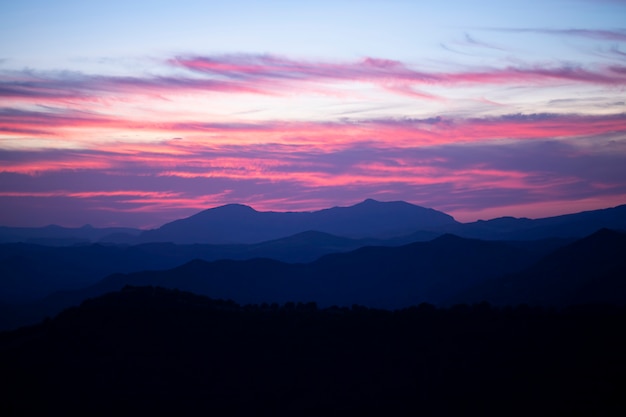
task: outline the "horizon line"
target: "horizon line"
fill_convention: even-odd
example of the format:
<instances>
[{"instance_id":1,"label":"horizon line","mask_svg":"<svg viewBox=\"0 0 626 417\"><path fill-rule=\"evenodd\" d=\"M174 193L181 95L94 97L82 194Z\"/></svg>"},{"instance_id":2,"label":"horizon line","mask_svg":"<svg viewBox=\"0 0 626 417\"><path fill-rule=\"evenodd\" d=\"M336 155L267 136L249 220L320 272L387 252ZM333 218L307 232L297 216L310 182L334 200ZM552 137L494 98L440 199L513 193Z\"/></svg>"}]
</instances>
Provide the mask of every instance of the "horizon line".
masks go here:
<instances>
[{"instance_id":1,"label":"horizon line","mask_svg":"<svg viewBox=\"0 0 626 417\"><path fill-rule=\"evenodd\" d=\"M626 202L617 205L574 211L562 212L558 214L540 217L534 217L507 215L503 215L487 218L478 218L474 220L466 221L461 221L448 212L429 207L424 206L404 200L380 200L373 198L367 198L356 203L348 205L335 205L319 209L305 210L270 210L256 209L252 205L248 204L232 202L218 205L199 210L188 216L180 217L152 227L141 227L121 225L97 225L95 226L91 223L85 223L79 226L69 226L55 223L51 223L40 226L23 226L19 225L15 226L0 224L0 228L19 229L40 229L54 227L66 229L80 229L84 228L103 229L116 228L133 229L145 231L158 229L164 225L175 221L189 218L203 212L223 208L230 206L240 206L248 208L258 213L311 213L338 208L351 208L369 201L382 204L403 203L422 208L436 211L448 215L455 221L462 224L467 224L482 221L487 221L504 218L526 219L537 220L589 212L614 209L622 206L626 206ZM490 208L486 210L496 210L499 208Z\"/></svg>"}]
</instances>

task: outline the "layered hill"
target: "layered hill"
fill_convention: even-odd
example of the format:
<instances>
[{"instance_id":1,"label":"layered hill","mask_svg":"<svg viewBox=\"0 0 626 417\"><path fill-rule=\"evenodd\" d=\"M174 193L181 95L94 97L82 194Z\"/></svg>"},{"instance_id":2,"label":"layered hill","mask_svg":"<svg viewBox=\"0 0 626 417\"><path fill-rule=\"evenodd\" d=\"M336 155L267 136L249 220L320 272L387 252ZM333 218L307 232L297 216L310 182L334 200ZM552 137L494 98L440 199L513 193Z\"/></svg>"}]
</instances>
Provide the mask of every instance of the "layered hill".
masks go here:
<instances>
[{"instance_id":1,"label":"layered hill","mask_svg":"<svg viewBox=\"0 0 626 417\"><path fill-rule=\"evenodd\" d=\"M120 289L127 285L143 286L147 285L181 289L218 298L231 299L241 303L284 302L316 302L323 306L360 304L370 307L394 309L426 302L436 304L448 303L452 300L465 303L487 301L503 305L532 304L551 306L562 306L597 302L622 303L626 300L626 264L623 258L626 247L626 234L608 230L601 231L562 247L546 255L544 250L533 250L515 243L469 239L447 234L428 242L418 242L396 247L365 247L349 252L326 255L313 262L302 264L290 264L268 259L193 261L172 269L111 275L91 287L49 297L44 301L58 310L88 298Z\"/></svg>"},{"instance_id":2,"label":"layered hill","mask_svg":"<svg viewBox=\"0 0 626 417\"><path fill-rule=\"evenodd\" d=\"M331 235L320 232L308 231L284 238L253 244L224 245L200 244L178 245L171 243L148 243L131 246L104 244L98 244L63 246L51 246L22 243L10 243L0 244L0 302L18 303L37 299L58 291L70 290L89 286L113 273L127 273L145 270L156 270L173 268L195 259L210 261L222 259L233 259L240 260L256 258L268 258L290 263L301 262L311 262L323 255L338 252L345 252L369 245L392 246L410 242L402 239L383 240L379 239L353 239Z\"/></svg>"},{"instance_id":3,"label":"layered hill","mask_svg":"<svg viewBox=\"0 0 626 417\"><path fill-rule=\"evenodd\" d=\"M141 229L116 227L104 228L98 228L87 225L77 228L62 227L57 225L49 225L44 227L14 227L0 226L0 243L9 243L18 242L54 246L65 246L97 242L101 240L112 241L120 240L123 241L130 241L142 233Z\"/></svg>"},{"instance_id":4,"label":"layered hill","mask_svg":"<svg viewBox=\"0 0 626 417\"><path fill-rule=\"evenodd\" d=\"M553 237L574 238L581 238L589 235L603 228L626 231L626 205L621 205L616 207L537 219L507 217L443 226L436 229L441 232L446 232L469 238L499 240L533 240Z\"/></svg>"},{"instance_id":5,"label":"layered hill","mask_svg":"<svg viewBox=\"0 0 626 417\"><path fill-rule=\"evenodd\" d=\"M371 246L344 253L326 255L313 262L292 264L269 259L230 260L206 261L197 259L172 269L113 274L94 284L81 289L53 294L37 302L15 306L6 304L1 306L0 327L6 329L38 321L87 298L118 290L127 285L148 285L180 289L219 298L232 299L240 303L305 302L313 301L325 306L358 304L381 308L400 308L424 302L439 304L474 303L484 301L500 305L526 304L561 307L574 304L597 303L626 304L626 265L623 258L626 248L624 233L602 229L597 233L568 245L560 241L505 242L468 239L447 234L428 242L420 242L394 247ZM152 249L129 258L136 261L142 257L175 263L176 255L168 259L163 250L188 256L203 245L178 246L171 244L152 244L141 248ZM317 238L337 244L344 240L314 234ZM275 241L268 244L283 247ZM140 246L126 249L136 251Z\"/></svg>"},{"instance_id":6,"label":"layered hill","mask_svg":"<svg viewBox=\"0 0 626 417\"><path fill-rule=\"evenodd\" d=\"M438 303L451 297L458 292L491 278L521 270L539 259L541 253L506 243L465 239L450 235L445 235L432 241L414 243L397 247L364 247L351 252L326 255L313 262L302 264L290 264L268 259L203 261L195 260L173 269L110 275L99 283L81 290L60 293L47 298L39 305L49 309L39 314L50 315L65 307L78 304L84 299L120 289L127 285L143 286L148 285L179 289L218 298L231 299L239 303L286 302L315 302L321 305L344 305L361 304L369 307L398 308L425 302Z\"/></svg>"},{"instance_id":7,"label":"layered hill","mask_svg":"<svg viewBox=\"0 0 626 417\"><path fill-rule=\"evenodd\" d=\"M0 227L0 242L21 242L55 246L64 246L97 242L107 244L134 245L142 243L167 242L182 244L252 244L279 239L311 231L352 239L399 239L399 243L430 240L445 233L471 238L493 240L532 240L552 238L581 238L603 228L626 231L626 205L603 209L538 219L504 217L461 224L445 213L404 202L381 202L369 199L350 207L337 207L311 212L263 212L244 205L232 204L204 210L190 217L174 221L152 230L116 228L105 228L99 229L88 226L77 228L65 228L57 226L49 226L42 228L22 228Z\"/></svg>"},{"instance_id":8,"label":"layered hill","mask_svg":"<svg viewBox=\"0 0 626 417\"><path fill-rule=\"evenodd\" d=\"M605 229L601 229L592 235L558 249L543 258L532 266L514 274L494 280L489 280L452 299L450 303L487 301L497 305L512 305L523 304L562 307L570 305L594 303L626 305L626 240L626 233Z\"/></svg>"}]
</instances>

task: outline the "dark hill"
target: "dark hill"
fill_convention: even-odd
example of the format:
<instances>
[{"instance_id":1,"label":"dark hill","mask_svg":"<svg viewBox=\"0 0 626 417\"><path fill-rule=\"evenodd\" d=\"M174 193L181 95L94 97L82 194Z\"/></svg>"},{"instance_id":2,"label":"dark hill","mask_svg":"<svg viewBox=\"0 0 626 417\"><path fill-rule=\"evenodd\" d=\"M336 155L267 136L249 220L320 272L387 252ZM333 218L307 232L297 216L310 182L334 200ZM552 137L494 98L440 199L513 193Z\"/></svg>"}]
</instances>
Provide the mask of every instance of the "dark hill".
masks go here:
<instances>
[{"instance_id":1,"label":"dark hill","mask_svg":"<svg viewBox=\"0 0 626 417\"><path fill-rule=\"evenodd\" d=\"M127 247L123 246L98 244L56 247L19 243L0 244L0 301L16 303L33 300L46 296L53 292L75 289L92 285L110 274L173 268L194 259L210 261L221 259L234 259L269 258L289 262L311 262L323 255L335 252L345 252L367 245L393 245L400 244L401 240L350 239L331 235L320 232L309 231L285 238L249 245L175 245L171 243L149 243Z\"/></svg>"},{"instance_id":2,"label":"dark hill","mask_svg":"<svg viewBox=\"0 0 626 417\"><path fill-rule=\"evenodd\" d=\"M288 237L272 240L250 245L240 245L245 248L240 256L232 256L231 259L247 259L257 257L261 257L274 259L292 263L297 262L311 262L326 254L351 251L364 246L396 246L412 242L399 239L353 239L316 231L305 231Z\"/></svg>"},{"instance_id":3,"label":"dark hill","mask_svg":"<svg viewBox=\"0 0 626 417\"><path fill-rule=\"evenodd\" d=\"M334 304L348 306L355 303L378 308L399 308L422 302L438 303L451 297L455 294L485 280L523 269L538 259L538 254L506 243L472 240L447 235L429 242L420 242L398 247L365 247L348 253L327 255L314 262L306 264L288 264L267 259L254 259L242 261L224 260L209 262L197 260L170 270L111 275L99 283L83 290L58 294L44 301L51 309L47 314L78 303L86 298L121 289L126 285L153 285L195 292L217 298L231 299L241 303L281 302L294 301L306 302L313 301L326 306Z\"/></svg>"},{"instance_id":4,"label":"dark hill","mask_svg":"<svg viewBox=\"0 0 626 417\"><path fill-rule=\"evenodd\" d=\"M437 416L531 416L582 415L623 416L626 408L623 392L626 340L621 329L626 318L624 309L576 310L561 313L525 308L498 310L485 305L461 306L441 311L428 304L394 312L368 309L364 307L321 309L312 304L258 305L243 306L179 291L135 287L90 300L39 325L0 335L0 378L3 388L0 414L7 416L34 415L129 416Z\"/></svg>"},{"instance_id":5,"label":"dark hill","mask_svg":"<svg viewBox=\"0 0 626 417\"><path fill-rule=\"evenodd\" d=\"M574 304L595 303L626 304L626 239L626 233L603 229L587 237L565 246L548 255L529 268L501 279L486 282L457 298L452 302L472 302L485 300L500 305L512 305L524 303L540 305L565 306Z\"/></svg>"}]
</instances>

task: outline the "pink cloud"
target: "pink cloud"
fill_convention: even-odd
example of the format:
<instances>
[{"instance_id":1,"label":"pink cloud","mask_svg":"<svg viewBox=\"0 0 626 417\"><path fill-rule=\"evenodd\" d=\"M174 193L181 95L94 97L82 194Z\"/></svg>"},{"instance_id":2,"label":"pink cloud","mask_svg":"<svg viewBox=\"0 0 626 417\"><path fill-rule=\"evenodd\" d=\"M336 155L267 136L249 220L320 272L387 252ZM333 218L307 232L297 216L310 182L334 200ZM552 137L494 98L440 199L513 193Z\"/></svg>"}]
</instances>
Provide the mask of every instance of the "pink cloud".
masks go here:
<instances>
[{"instance_id":1,"label":"pink cloud","mask_svg":"<svg viewBox=\"0 0 626 417\"><path fill-rule=\"evenodd\" d=\"M75 192L64 190L58 190L57 191L33 192L0 191L0 197L59 197L82 198L89 199L101 197L137 197L142 198L146 197L151 198L160 198L162 199L176 197L179 193L169 192L154 192L139 190L128 190L106 191Z\"/></svg>"},{"instance_id":2,"label":"pink cloud","mask_svg":"<svg viewBox=\"0 0 626 417\"><path fill-rule=\"evenodd\" d=\"M149 158L157 158L156 154L163 154L160 158L169 158L172 154L189 155L197 150L212 146L223 147L229 144L256 143L292 145L307 145L326 152L357 142L404 147L423 146L449 143L486 141L501 139L532 139L589 136L626 131L626 114L600 115L556 114L517 114L480 118L440 118L416 119L406 118L394 119L348 120L329 122L294 121L288 122L275 121L224 123L189 122L156 122L144 120L134 120L94 114L82 114L72 111L39 112L5 109L0 111L0 131L10 132L24 130L31 130L39 134L33 136L82 137L88 130L90 139L85 141L85 146L97 149L109 149L115 153L128 153ZM152 132L170 136L187 136L185 140L144 143L119 143L112 146L95 140L99 131L108 129ZM212 133L210 141L203 138L206 133Z\"/></svg>"},{"instance_id":3,"label":"pink cloud","mask_svg":"<svg viewBox=\"0 0 626 417\"><path fill-rule=\"evenodd\" d=\"M168 112L159 106L149 111L153 97L176 106L176 94L260 94L290 97L295 93L341 92L348 83L366 84L382 92L414 97L420 100L445 100L445 88L488 85L511 86L594 85L613 91L626 85L624 66L512 66L504 68L472 68L460 71L424 71L399 61L367 58L353 62L300 61L267 55L228 55L203 57L180 57L164 63L178 75L162 76L114 77L73 73L4 72L0 81L0 95L10 107L0 108L0 140L7 145L0 153L0 218L20 219L21 212L42 215L52 205L60 220L73 221L63 207L108 215L123 213L134 222L147 212L152 224L186 215L196 210L230 202L248 203L264 209L310 209L357 202L363 198L400 199L453 212L462 208L467 213L518 202L530 206L551 198L564 202L595 197L612 201L626 194L623 140L626 129L626 114L514 114L479 117L446 116L425 118L389 117L329 120L277 120L223 119L186 116L184 110ZM140 103L141 111L125 111L133 106L116 107L107 100ZM27 138L37 150L17 149ZM74 149L54 149L61 140ZM438 95L428 92L433 85ZM359 90L352 85L345 91ZM27 206L27 199L38 203Z\"/></svg>"},{"instance_id":4,"label":"pink cloud","mask_svg":"<svg viewBox=\"0 0 626 417\"><path fill-rule=\"evenodd\" d=\"M367 196L389 200L400 199L454 213L482 213L485 207L511 206L512 202L528 207L550 200L569 201L592 198L614 201L626 193L626 186L620 179L626 175L622 154L597 148L584 152L574 143L541 139L536 141L456 143L414 148L382 147L372 143L356 143L326 152L304 146L229 145L222 148L196 148L192 156L179 153L165 159L150 159L148 153L139 155L122 150L118 155L113 149L80 151L1 152L2 166L7 160L22 167L47 161L82 162L73 168L58 166L53 170L25 176L25 171L0 173L0 203L13 217L26 209L24 201L31 201L27 212L33 214L37 207L46 208L49 214L58 207L58 219L66 219L64 212L80 210L101 219L129 219L127 225L148 223L154 225L190 214L201 209L231 202L247 203L264 210L302 210L355 203ZM90 166L87 162L102 158L110 163L104 168ZM162 142L163 149L179 146L180 141ZM597 137L598 144L609 144L610 138Z\"/></svg>"},{"instance_id":5,"label":"pink cloud","mask_svg":"<svg viewBox=\"0 0 626 417\"><path fill-rule=\"evenodd\" d=\"M227 80L202 79L195 77L156 76L130 77L91 75L76 73L54 72L36 73L31 71L4 73L0 81L0 97L10 98L14 100L45 102L50 103L74 101L94 101L106 98L118 94L135 94L151 96L156 96L170 92L184 92L195 91L200 93L213 92L269 94L253 85Z\"/></svg>"},{"instance_id":6,"label":"pink cloud","mask_svg":"<svg viewBox=\"0 0 626 417\"><path fill-rule=\"evenodd\" d=\"M565 36L574 36L611 41L626 41L626 29L617 30L572 29L561 29L529 28L507 29L501 28L503 29L492 29L497 31L504 32L532 33L547 34Z\"/></svg>"},{"instance_id":7,"label":"pink cloud","mask_svg":"<svg viewBox=\"0 0 626 417\"><path fill-rule=\"evenodd\" d=\"M434 85L443 84L514 84L522 82L544 83L554 79L596 84L611 84L622 85L626 83L626 78L612 73L605 68L591 70L567 65L557 67L549 66L545 67L533 66L522 67L492 68L454 73L417 71L398 61L370 58L366 58L358 62L332 64L320 62L302 62L266 55L228 55L213 57L181 57L167 62L199 73L217 75L227 78L260 81L276 80L307 81L328 81L335 82L347 80L373 83L384 86ZM400 88L400 93L406 93Z\"/></svg>"},{"instance_id":8,"label":"pink cloud","mask_svg":"<svg viewBox=\"0 0 626 417\"><path fill-rule=\"evenodd\" d=\"M27 131L31 131L30 136L53 136L61 134L60 130L66 128L92 128L103 129L122 128L127 129L140 128L146 125L142 123L137 123L126 120L122 117L106 116L91 112L84 112L59 108L55 109L47 109L47 111L39 111L23 110L12 108L0 109L0 130L10 133L19 133Z\"/></svg>"},{"instance_id":9,"label":"pink cloud","mask_svg":"<svg viewBox=\"0 0 626 417\"><path fill-rule=\"evenodd\" d=\"M351 83L367 83L396 94L409 95L422 99L440 99L431 93L420 91L419 87L429 86L530 84L543 85L558 81L599 85L626 85L626 77L623 72L600 66L587 67L567 65L547 65L510 66L505 68L482 68L453 72L419 70L403 62L369 57L358 61L347 62L300 61L269 55L242 55L186 56L169 59L163 63L167 66L189 70L191 75L150 76L111 76L61 72L12 71L3 73L0 79L0 96L16 101L54 104L59 103L83 102L118 99L122 96L136 95L157 98L174 94L206 94L210 93L279 95L288 94L296 90L340 94L338 89L333 93L333 85Z\"/></svg>"}]
</instances>

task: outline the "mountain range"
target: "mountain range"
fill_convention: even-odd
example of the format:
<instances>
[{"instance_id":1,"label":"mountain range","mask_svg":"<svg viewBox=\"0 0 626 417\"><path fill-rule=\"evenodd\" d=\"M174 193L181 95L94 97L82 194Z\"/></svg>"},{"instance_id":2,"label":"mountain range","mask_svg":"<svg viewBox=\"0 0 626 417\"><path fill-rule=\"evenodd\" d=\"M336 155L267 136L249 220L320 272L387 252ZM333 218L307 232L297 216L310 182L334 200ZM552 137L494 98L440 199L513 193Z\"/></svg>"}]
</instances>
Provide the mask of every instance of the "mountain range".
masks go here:
<instances>
[{"instance_id":1,"label":"mountain range","mask_svg":"<svg viewBox=\"0 0 626 417\"><path fill-rule=\"evenodd\" d=\"M235 204L211 209L153 230L84 228L0 229L0 235L11 242L0 243L0 381L5 390L0 415L269 415L284 416L353 415L466 415L468 410L481 415L624 415L626 408L623 395L625 338L622 329L626 315L626 206L536 220L504 218L461 224L445 214L404 203L384 203L368 200L355 206L308 213L270 213Z\"/></svg>"},{"instance_id":2,"label":"mountain range","mask_svg":"<svg viewBox=\"0 0 626 417\"><path fill-rule=\"evenodd\" d=\"M368 200L351 207L340 207L308 213L259 212L243 205L229 205L207 210L149 231L84 227L79 229L45 228L46 235L37 235L37 229L3 229L0 234L6 240L21 240L26 230L28 239L41 239L50 244L0 243L0 329L34 322L90 297L121 289L126 285L155 285L188 290L213 297L230 298L242 303L314 301L324 305L344 305L359 304L381 308L400 308L423 302L445 305L486 301L502 305L530 304L559 306L589 302L624 303L623 231L626 227L626 206L534 220L505 218L461 224L446 214L401 202L384 203ZM102 243L59 244L73 240L72 230L80 230L84 237L100 239ZM250 242L291 232L296 234L254 243L180 243L200 240L226 242Z\"/></svg>"},{"instance_id":3,"label":"mountain range","mask_svg":"<svg viewBox=\"0 0 626 417\"><path fill-rule=\"evenodd\" d=\"M114 273L92 284L77 289L55 292L39 300L18 304L4 302L4 320L0 320L0 328L9 328L38 321L86 299L122 289L126 285L173 288L224 299L231 299L243 304L259 303L315 302L322 306L359 304L364 306L389 309L403 308L425 302L442 305L487 301L499 305L525 304L560 307L574 304L599 303L626 304L626 289L623 278L626 274L626 264L622 258L626 245L626 233L604 229L570 244L560 241L512 242L469 239L447 234L427 242L417 242L400 246L367 246L349 252L329 254L309 263L288 263L265 258L207 261L196 259L170 269L146 270L128 273Z\"/></svg>"},{"instance_id":4,"label":"mountain range","mask_svg":"<svg viewBox=\"0 0 626 417\"><path fill-rule=\"evenodd\" d=\"M321 305L346 305L359 304L381 308L400 308L426 301L437 303L478 282L518 270L538 259L535 253L499 242L469 240L448 234L428 242L418 242L397 247L365 247L346 253L326 255L313 262L304 264L291 264L269 259L252 259L243 261L221 260L210 262L197 259L172 269L111 275L94 285L79 291L64 294L79 299L121 289L126 285L144 286L149 285L179 289L223 299L232 299L239 303L284 302L305 302L314 301Z\"/></svg>"},{"instance_id":5,"label":"mountain range","mask_svg":"<svg viewBox=\"0 0 626 417\"><path fill-rule=\"evenodd\" d=\"M444 304L457 297L456 302L492 301L498 304L528 304L561 306L589 302L626 302L624 279L626 275L626 261L622 258L626 250L626 234L603 229L587 237L564 246L546 255L507 243L462 238L452 235L445 235L428 242L418 242L397 247L364 247L350 252L326 255L313 262L305 264L290 264L267 259L254 259L243 261L222 260L210 262L195 260L169 270L136 272L128 274L115 274L86 289L65 294L81 299L120 289L127 285L143 286L147 285L181 289L218 298L232 299L239 303L286 302L316 302L322 306L358 304L378 308L395 309L423 303ZM473 298L464 296L472 290Z\"/></svg>"},{"instance_id":6,"label":"mountain range","mask_svg":"<svg viewBox=\"0 0 626 417\"><path fill-rule=\"evenodd\" d=\"M409 237L389 239L353 239L326 234L321 232L309 231L284 238L248 245L241 244L233 245L198 244L178 245L171 243L145 243L136 245L94 244L84 244L68 246L52 246L24 243L0 243L0 302L26 301L43 297L55 291L76 289L90 285L115 272L126 273L136 271L166 269L175 267L195 259L210 261L225 259L241 260L259 258L268 258L290 263L311 262L326 254L351 251L365 246L396 246L412 242L413 238ZM558 246L562 241L545 242L549 247Z\"/></svg>"},{"instance_id":7,"label":"mountain range","mask_svg":"<svg viewBox=\"0 0 626 417\"><path fill-rule=\"evenodd\" d=\"M626 231L626 205L610 208L538 219L506 217L466 223L457 222L452 216L439 211L399 201L393 202L382 202L369 199L349 207L337 207L311 212L261 212L245 205L231 204L205 210L186 218L167 223L156 229L148 230L125 228L95 228L88 226L73 229L56 226L49 226L42 228L22 228L0 227L0 243L21 242L51 245L69 245L94 242L124 244L135 244L153 242L170 242L180 244L250 244L284 238L304 232L313 231L354 239L371 238L377 239L408 238L425 241L446 233L451 233L463 237L493 240L530 240L555 237L578 238L588 235L603 227Z\"/></svg>"},{"instance_id":8,"label":"mountain range","mask_svg":"<svg viewBox=\"0 0 626 417\"><path fill-rule=\"evenodd\" d=\"M166 224L157 229L142 233L139 239L150 241L169 241L177 243L254 243L283 237L311 230L353 238L387 238L409 234L415 231L457 223L452 217L444 213L399 201L383 203L369 199L350 207L337 207L311 212L259 212L245 205L232 204L203 211L193 216Z\"/></svg>"}]
</instances>

